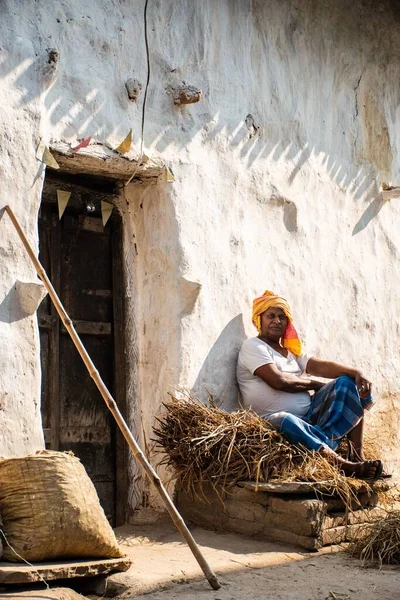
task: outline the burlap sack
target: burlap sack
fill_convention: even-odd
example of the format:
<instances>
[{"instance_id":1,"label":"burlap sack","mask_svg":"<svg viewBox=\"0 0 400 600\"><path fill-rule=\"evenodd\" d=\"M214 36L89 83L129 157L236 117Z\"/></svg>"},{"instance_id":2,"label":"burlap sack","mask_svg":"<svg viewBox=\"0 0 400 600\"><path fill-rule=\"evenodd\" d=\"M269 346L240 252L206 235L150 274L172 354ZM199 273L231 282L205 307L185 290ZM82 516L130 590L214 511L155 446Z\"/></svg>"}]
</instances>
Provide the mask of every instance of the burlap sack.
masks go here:
<instances>
[{"instance_id":1,"label":"burlap sack","mask_svg":"<svg viewBox=\"0 0 400 600\"><path fill-rule=\"evenodd\" d=\"M18 458L0 460L0 512L4 524L2 529L8 544L3 540L3 560L22 562L18 555L30 562L68 558L108 558L121 557L122 554L112 529L100 505L95 488L78 458L69 453L42 451L34 455Z\"/></svg>"}]
</instances>

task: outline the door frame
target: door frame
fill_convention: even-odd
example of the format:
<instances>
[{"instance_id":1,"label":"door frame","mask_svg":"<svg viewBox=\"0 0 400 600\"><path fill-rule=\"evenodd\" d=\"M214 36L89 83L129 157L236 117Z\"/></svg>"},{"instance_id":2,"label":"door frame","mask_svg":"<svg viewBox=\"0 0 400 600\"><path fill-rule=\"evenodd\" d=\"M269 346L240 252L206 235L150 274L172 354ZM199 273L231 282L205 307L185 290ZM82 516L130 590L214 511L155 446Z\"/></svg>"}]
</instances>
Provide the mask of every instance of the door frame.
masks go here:
<instances>
[{"instance_id":1,"label":"door frame","mask_svg":"<svg viewBox=\"0 0 400 600\"><path fill-rule=\"evenodd\" d=\"M126 341L125 337L126 323L126 311L124 290L126 289L124 277L123 260L123 229L122 218L114 218L111 236L111 246L113 277L113 310L114 342L114 387L113 394L121 413L126 421L128 417L128 412L126 392L126 372L125 351ZM115 457L115 516L116 526L122 525L126 522L127 516L128 492L128 445L122 433L116 423Z\"/></svg>"},{"instance_id":2,"label":"door frame","mask_svg":"<svg viewBox=\"0 0 400 600\"><path fill-rule=\"evenodd\" d=\"M111 260L113 295L114 375L114 389L110 390L124 419L127 420L128 412L126 393L126 383L125 338L126 322L125 283L123 264L123 221L119 213L115 210L109 220L111 228ZM88 183L88 178L83 175L55 174L51 172L44 179L42 198L42 204L54 204L57 208L57 189L73 191L75 197L91 195L113 204L117 196L112 190L110 183L105 191L101 182L96 182L96 178L92 176L89 178L94 184L93 190ZM128 514L128 447L124 438L115 422L115 526L125 524ZM50 322L47 323L39 317L39 326L50 330L50 340L51 348L49 360L49 369L52 374L59 373L59 353L60 319L52 301ZM57 449L59 444L59 403L53 400L59 397L59 377L55 375L49 383L50 405L50 449ZM60 294L60 257L52 254L50 258L50 270L49 277L57 294ZM51 232L55 246L60 252L60 227L55 227ZM43 202L43 192L46 196L46 202ZM79 184L82 178L85 184Z\"/></svg>"}]
</instances>

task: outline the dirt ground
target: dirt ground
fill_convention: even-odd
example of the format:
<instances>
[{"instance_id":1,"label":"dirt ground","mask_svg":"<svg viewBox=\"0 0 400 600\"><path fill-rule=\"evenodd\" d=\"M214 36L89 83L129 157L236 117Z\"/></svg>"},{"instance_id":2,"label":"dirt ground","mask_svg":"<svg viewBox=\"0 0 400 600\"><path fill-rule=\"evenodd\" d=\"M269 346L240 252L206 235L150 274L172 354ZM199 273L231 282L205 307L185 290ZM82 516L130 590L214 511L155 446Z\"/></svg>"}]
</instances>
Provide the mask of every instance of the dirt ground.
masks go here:
<instances>
[{"instance_id":1,"label":"dirt ground","mask_svg":"<svg viewBox=\"0 0 400 600\"><path fill-rule=\"evenodd\" d=\"M131 578L130 590L123 594L123 599L148 600L169 600L173 598L181 600L254 600L272 599L277 600L346 600L400 600L400 568L366 569L361 567L359 561L352 559L341 549L335 548L316 553L303 552L297 548L229 533L223 534L197 528L190 529L211 567L216 572L222 587L217 591L212 590L197 564L192 554L174 527L168 523L141 526L125 526L115 531L134 564L125 575Z\"/></svg>"}]
</instances>

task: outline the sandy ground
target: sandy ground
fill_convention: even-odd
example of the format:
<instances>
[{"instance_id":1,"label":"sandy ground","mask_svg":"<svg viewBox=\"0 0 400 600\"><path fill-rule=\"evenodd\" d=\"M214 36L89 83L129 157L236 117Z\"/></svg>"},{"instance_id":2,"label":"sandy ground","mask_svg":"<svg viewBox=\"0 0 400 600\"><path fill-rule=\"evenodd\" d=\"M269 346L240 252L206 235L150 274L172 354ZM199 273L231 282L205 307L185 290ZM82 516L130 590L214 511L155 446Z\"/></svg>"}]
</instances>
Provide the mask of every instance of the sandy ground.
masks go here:
<instances>
[{"instance_id":1,"label":"sandy ground","mask_svg":"<svg viewBox=\"0 0 400 600\"><path fill-rule=\"evenodd\" d=\"M126 575L132 578L132 585L123 597L147 600L154 599L161 600L175 598L182 600L202 599L207 600L260 600L266 599L283 600L346 600L400 600L400 568L366 569L340 549L330 549L317 553L303 552L297 548L228 533L223 534L196 528L191 530L209 564L216 573L221 584L221 589L217 591L212 590L197 564L191 552L173 526L168 523L142 526L126 526L115 531L133 562Z\"/></svg>"}]
</instances>

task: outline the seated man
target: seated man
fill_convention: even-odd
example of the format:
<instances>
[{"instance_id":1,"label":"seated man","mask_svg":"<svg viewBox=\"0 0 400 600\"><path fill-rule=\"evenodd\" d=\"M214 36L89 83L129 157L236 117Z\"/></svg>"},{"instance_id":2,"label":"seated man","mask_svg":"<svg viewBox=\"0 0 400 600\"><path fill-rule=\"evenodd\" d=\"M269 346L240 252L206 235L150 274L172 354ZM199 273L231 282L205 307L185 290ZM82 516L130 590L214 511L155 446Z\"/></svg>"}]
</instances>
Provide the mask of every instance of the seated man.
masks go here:
<instances>
[{"instance_id":1,"label":"seated man","mask_svg":"<svg viewBox=\"0 0 400 600\"><path fill-rule=\"evenodd\" d=\"M375 480L382 476L383 466L381 460L365 460L363 454L363 413L372 406L371 384L359 370L333 362L325 361L305 355L293 324L289 305L285 299L268 291L253 301L253 323L259 332L258 337L247 339L241 347L237 365L237 378L245 406L264 417L293 443L301 444L309 449L326 453L341 469L346 475ZM348 438L354 451L355 462L343 459L335 451L344 435ZM334 380L326 384L309 378L306 374Z\"/></svg>"}]
</instances>

